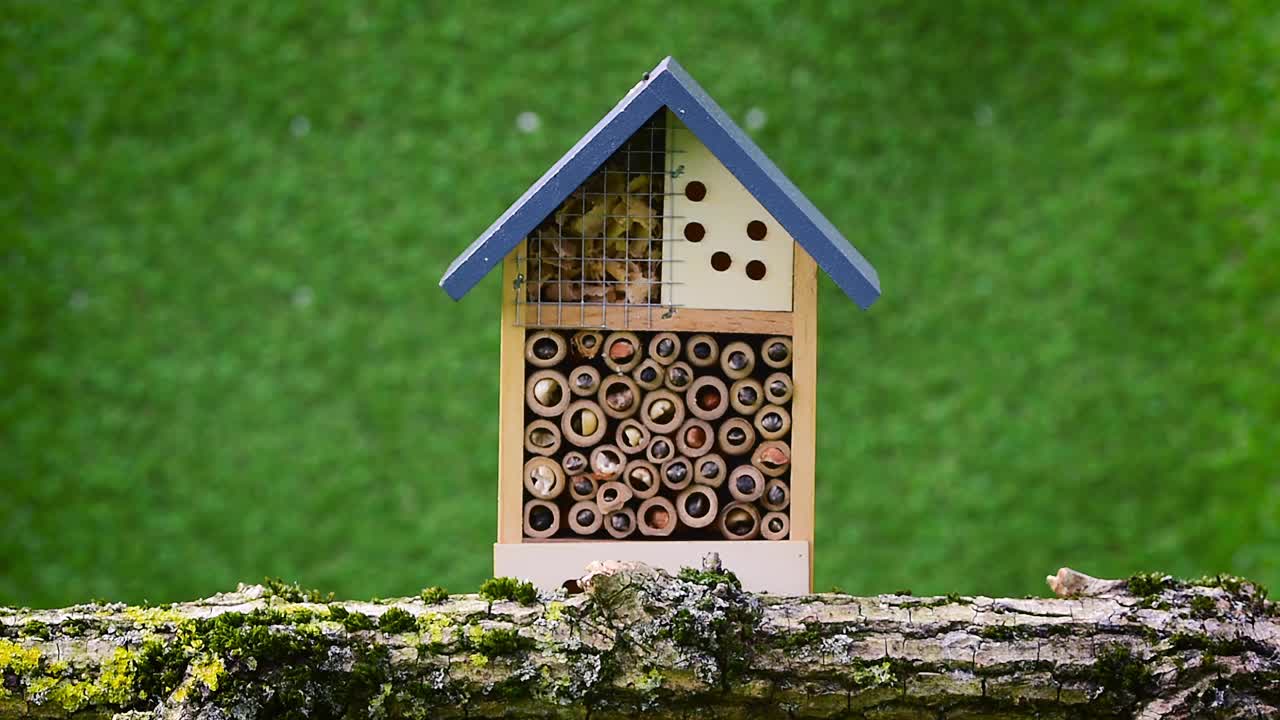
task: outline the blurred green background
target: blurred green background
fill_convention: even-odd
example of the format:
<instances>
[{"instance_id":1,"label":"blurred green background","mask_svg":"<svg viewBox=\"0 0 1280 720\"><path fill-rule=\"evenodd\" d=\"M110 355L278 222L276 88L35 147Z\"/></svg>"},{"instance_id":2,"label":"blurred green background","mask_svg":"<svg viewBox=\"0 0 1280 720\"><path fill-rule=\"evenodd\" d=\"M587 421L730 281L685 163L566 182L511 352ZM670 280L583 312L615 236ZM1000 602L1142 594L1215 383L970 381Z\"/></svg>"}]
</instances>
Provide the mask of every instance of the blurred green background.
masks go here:
<instances>
[{"instance_id":1,"label":"blurred green background","mask_svg":"<svg viewBox=\"0 0 1280 720\"><path fill-rule=\"evenodd\" d=\"M765 117L754 138L880 270L885 296L864 314L823 279L817 585L861 592L1041 594L1044 576L1064 563L1101 576L1156 569L1187 575L1226 571L1280 583L1280 19L1275 3L777 2L718 8L702 3L259 3L5 3L0 11L0 274L0 604L54 605L97 597L158 602L204 595L271 574L356 597L403 595L431 583L469 591L488 575L494 534L498 317L496 275L455 305L436 285L449 262L665 54L675 54L734 118ZM516 127L524 111L541 120L532 133Z\"/></svg>"}]
</instances>

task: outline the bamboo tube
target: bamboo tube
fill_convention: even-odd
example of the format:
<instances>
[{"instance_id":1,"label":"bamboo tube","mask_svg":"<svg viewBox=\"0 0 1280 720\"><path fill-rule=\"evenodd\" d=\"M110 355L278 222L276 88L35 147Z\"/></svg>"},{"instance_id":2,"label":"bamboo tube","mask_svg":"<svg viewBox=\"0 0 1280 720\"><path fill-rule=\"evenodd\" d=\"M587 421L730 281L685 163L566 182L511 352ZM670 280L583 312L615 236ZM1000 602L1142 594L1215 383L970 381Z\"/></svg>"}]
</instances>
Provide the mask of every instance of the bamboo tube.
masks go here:
<instances>
[{"instance_id":1,"label":"bamboo tube","mask_svg":"<svg viewBox=\"0 0 1280 720\"><path fill-rule=\"evenodd\" d=\"M564 360L568 352L567 344L563 336L558 333L542 330L530 334L526 342L525 355L527 362L535 367L542 368L553 367Z\"/></svg>"},{"instance_id":2,"label":"bamboo tube","mask_svg":"<svg viewBox=\"0 0 1280 720\"><path fill-rule=\"evenodd\" d=\"M611 333L605 340L603 358L606 365L616 372L625 373L637 366L643 358L642 348L639 339L634 333L623 331Z\"/></svg>"},{"instance_id":3,"label":"bamboo tube","mask_svg":"<svg viewBox=\"0 0 1280 720\"><path fill-rule=\"evenodd\" d=\"M680 523L691 528L703 528L717 521L718 509L718 499L714 490L704 485L693 485L680 492L675 504Z\"/></svg>"},{"instance_id":4,"label":"bamboo tube","mask_svg":"<svg viewBox=\"0 0 1280 720\"><path fill-rule=\"evenodd\" d=\"M762 507L771 511L781 511L786 509L790 502L790 491L786 483L779 479L773 478L766 483L764 492L759 501Z\"/></svg>"},{"instance_id":5,"label":"bamboo tube","mask_svg":"<svg viewBox=\"0 0 1280 720\"><path fill-rule=\"evenodd\" d=\"M602 512L609 514L618 511L633 497L633 493L627 485L619 481L609 481L600 485L596 498L596 502Z\"/></svg>"},{"instance_id":6,"label":"bamboo tube","mask_svg":"<svg viewBox=\"0 0 1280 720\"><path fill-rule=\"evenodd\" d=\"M746 378L732 383L729 393L731 407L737 412L744 415L752 415L764 404L764 397L762 385L754 379Z\"/></svg>"},{"instance_id":7,"label":"bamboo tube","mask_svg":"<svg viewBox=\"0 0 1280 720\"><path fill-rule=\"evenodd\" d=\"M588 500L583 500L576 503L570 508L567 518L570 529L578 535L592 535L600 529L603 519L603 515L595 502Z\"/></svg>"},{"instance_id":8,"label":"bamboo tube","mask_svg":"<svg viewBox=\"0 0 1280 720\"><path fill-rule=\"evenodd\" d=\"M642 500L649 499L657 494L661 485L658 469L650 462L640 459L633 459L627 463L622 475L623 480L632 491L635 497Z\"/></svg>"},{"instance_id":9,"label":"bamboo tube","mask_svg":"<svg viewBox=\"0 0 1280 720\"><path fill-rule=\"evenodd\" d=\"M567 380L562 373L551 369L541 369L531 374L526 384L526 405L536 414L543 417L557 417L565 411L570 399Z\"/></svg>"},{"instance_id":10,"label":"bamboo tube","mask_svg":"<svg viewBox=\"0 0 1280 720\"><path fill-rule=\"evenodd\" d=\"M775 369L782 369L790 365L792 358L792 344L790 338L777 336L766 339L761 347L761 358L766 365Z\"/></svg>"},{"instance_id":11,"label":"bamboo tube","mask_svg":"<svg viewBox=\"0 0 1280 720\"><path fill-rule=\"evenodd\" d=\"M523 470L524 485L527 491L536 498L546 500L554 499L562 493L565 487L565 477L561 466L553 459L539 456L532 458L525 463Z\"/></svg>"},{"instance_id":12,"label":"bamboo tube","mask_svg":"<svg viewBox=\"0 0 1280 720\"><path fill-rule=\"evenodd\" d=\"M605 515L603 524L607 533L616 539L625 539L636 531L636 521L635 512L630 508L624 507L616 511Z\"/></svg>"},{"instance_id":13,"label":"bamboo tube","mask_svg":"<svg viewBox=\"0 0 1280 720\"><path fill-rule=\"evenodd\" d=\"M718 431L718 446L725 455L736 456L743 455L750 451L755 442L756 433L751 424L743 418L735 417L722 422Z\"/></svg>"},{"instance_id":14,"label":"bamboo tube","mask_svg":"<svg viewBox=\"0 0 1280 720\"><path fill-rule=\"evenodd\" d=\"M646 394L641 404L640 413L641 422L645 425L654 433L670 433L680 426L685 417L685 408L683 399L669 390L663 389Z\"/></svg>"},{"instance_id":15,"label":"bamboo tube","mask_svg":"<svg viewBox=\"0 0 1280 720\"><path fill-rule=\"evenodd\" d=\"M761 536L767 540L785 540L789 533L789 519L785 513L774 511L765 514L761 522Z\"/></svg>"},{"instance_id":16,"label":"bamboo tube","mask_svg":"<svg viewBox=\"0 0 1280 720\"><path fill-rule=\"evenodd\" d=\"M760 514L750 503L733 502L723 508L720 513L717 525L723 537L729 540L745 540L752 539L758 535L760 528Z\"/></svg>"},{"instance_id":17,"label":"bamboo tube","mask_svg":"<svg viewBox=\"0 0 1280 720\"><path fill-rule=\"evenodd\" d=\"M571 392L575 395L581 397L590 397L596 394L600 383L600 373L595 367L588 365L580 365L569 372L569 384Z\"/></svg>"},{"instance_id":18,"label":"bamboo tube","mask_svg":"<svg viewBox=\"0 0 1280 720\"><path fill-rule=\"evenodd\" d=\"M560 528L560 515L559 508L553 503L543 500L530 500L525 504L523 524L525 536L531 538L547 538L553 536Z\"/></svg>"},{"instance_id":19,"label":"bamboo tube","mask_svg":"<svg viewBox=\"0 0 1280 720\"><path fill-rule=\"evenodd\" d=\"M754 420L754 426L764 440L776 440L786 436L791 427L791 418L788 411L779 406L770 404L763 407L756 414Z\"/></svg>"},{"instance_id":20,"label":"bamboo tube","mask_svg":"<svg viewBox=\"0 0 1280 720\"><path fill-rule=\"evenodd\" d=\"M675 507L670 500L660 496L654 496L643 501L636 512L638 529L643 536L662 537L670 535L678 525L678 516Z\"/></svg>"},{"instance_id":21,"label":"bamboo tube","mask_svg":"<svg viewBox=\"0 0 1280 720\"><path fill-rule=\"evenodd\" d=\"M683 361L678 361L669 366L666 370L664 378L664 386L668 389L677 392L684 392L689 386L693 382L694 376L691 366Z\"/></svg>"},{"instance_id":22,"label":"bamboo tube","mask_svg":"<svg viewBox=\"0 0 1280 720\"><path fill-rule=\"evenodd\" d=\"M576 501L590 500L596 497L599 482L589 474L581 474L579 475L571 476L568 481L570 496Z\"/></svg>"},{"instance_id":23,"label":"bamboo tube","mask_svg":"<svg viewBox=\"0 0 1280 720\"><path fill-rule=\"evenodd\" d=\"M595 478L602 480L611 480L621 475L626 463L625 454L615 446L606 444L595 447L590 454L589 463Z\"/></svg>"},{"instance_id":24,"label":"bamboo tube","mask_svg":"<svg viewBox=\"0 0 1280 720\"><path fill-rule=\"evenodd\" d=\"M764 382L765 393L769 402L778 405L784 405L792 399L794 392L794 384L791 377L785 373L776 372L769 375Z\"/></svg>"},{"instance_id":25,"label":"bamboo tube","mask_svg":"<svg viewBox=\"0 0 1280 720\"><path fill-rule=\"evenodd\" d=\"M654 435L646 448L645 455L646 459L655 464L660 464L674 457L675 453L675 445L669 437L660 435Z\"/></svg>"},{"instance_id":26,"label":"bamboo tube","mask_svg":"<svg viewBox=\"0 0 1280 720\"><path fill-rule=\"evenodd\" d=\"M626 454L631 455L644 452L650 441L651 434L647 427L634 418L622 420L615 433L615 442Z\"/></svg>"},{"instance_id":27,"label":"bamboo tube","mask_svg":"<svg viewBox=\"0 0 1280 720\"><path fill-rule=\"evenodd\" d=\"M709 423L703 420L693 418L685 421L675 435L675 440L678 452L688 457L695 458L704 455L711 451L715 443L714 432Z\"/></svg>"},{"instance_id":28,"label":"bamboo tube","mask_svg":"<svg viewBox=\"0 0 1280 720\"><path fill-rule=\"evenodd\" d=\"M736 341L728 344L720 354L720 362L721 368L725 375L732 380L738 380L750 376L754 369L756 360L754 351L746 342Z\"/></svg>"},{"instance_id":29,"label":"bamboo tube","mask_svg":"<svg viewBox=\"0 0 1280 720\"><path fill-rule=\"evenodd\" d=\"M675 333L667 332L661 332L654 335L649 344L649 355L660 364L669 365L678 359L681 347L681 340Z\"/></svg>"},{"instance_id":30,"label":"bamboo tube","mask_svg":"<svg viewBox=\"0 0 1280 720\"><path fill-rule=\"evenodd\" d=\"M602 409L593 401L584 399L575 401L569 404L561 418L561 428L564 438L577 447L586 448L594 446L604 437L606 430L606 420Z\"/></svg>"},{"instance_id":31,"label":"bamboo tube","mask_svg":"<svg viewBox=\"0 0 1280 720\"><path fill-rule=\"evenodd\" d=\"M742 502L754 502L763 496L765 488L765 480L762 474L755 467L748 465L740 465L729 472L728 485L731 496L736 500Z\"/></svg>"},{"instance_id":32,"label":"bamboo tube","mask_svg":"<svg viewBox=\"0 0 1280 720\"><path fill-rule=\"evenodd\" d=\"M574 356L581 360L592 360L598 355L603 345L603 337L600 332L589 330L581 330L574 334L571 341Z\"/></svg>"},{"instance_id":33,"label":"bamboo tube","mask_svg":"<svg viewBox=\"0 0 1280 720\"><path fill-rule=\"evenodd\" d=\"M791 451L789 446L785 441L765 441L755 448L751 457L751 464L758 469L767 477L779 477L785 474L789 469L791 458Z\"/></svg>"},{"instance_id":34,"label":"bamboo tube","mask_svg":"<svg viewBox=\"0 0 1280 720\"><path fill-rule=\"evenodd\" d=\"M583 453L576 451L569 451L562 458L561 464L567 474L571 476L575 476L587 472L589 468L589 463L586 457Z\"/></svg>"},{"instance_id":35,"label":"bamboo tube","mask_svg":"<svg viewBox=\"0 0 1280 720\"><path fill-rule=\"evenodd\" d=\"M727 475L727 465L722 455L711 453L699 458L696 462L694 482L718 489L723 484Z\"/></svg>"},{"instance_id":36,"label":"bamboo tube","mask_svg":"<svg viewBox=\"0 0 1280 720\"><path fill-rule=\"evenodd\" d=\"M689 363L695 367L713 367L719 358L720 350L718 342L711 336L707 334L698 334L690 337L686 347L686 356Z\"/></svg>"},{"instance_id":37,"label":"bamboo tube","mask_svg":"<svg viewBox=\"0 0 1280 720\"><path fill-rule=\"evenodd\" d=\"M632 377L640 388L651 391L660 388L663 383L665 372L664 367L651 358L646 358L632 372Z\"/></svg>"},{"instance_id":38,"label":"bamboo tube","mask_svg":"<svg viewBox=\"0 0 1280 720\"><path fill-rule=\"evenodd\" d=\"M641 392L634 380L625 375L610 375L602 379L597 395L597 401L607 416L616 419L623 419L631 417L639 409L641 401Z\"/></svg>"},{"instance_id":39,"label":"bamboo tube","mask_svg":"<svg viewBox=\"0 0 1280 720\"><path fill-rule=\"evenodd\" d=\"M662 464L660 474L662 484L669 489L677 492L687 488L693 481L693 469L691 461L687 458L677 456Z\"/></svg>"},{"instance_id":40,"label":"bamboo tube","mask_svg":"<svg viewBox=\"0 0 1280 720\"><path fill-rule=\"evenodd\" d=\"M538 419L533 421L526 427L524 441L525 449L532 454L547 456L553 455L560 448L562 437L559 428L553 423L545 419Z\"/></svg>"},{"instance_id":41,"label":"bamboo tube","mask_svg":"<svg viewBox=\"0 0 1280 720\"><path fill-rule=\"evenodd\" d=\"M702 420L713 421L718 419L725 414L729 406L728 397L729 392L724 382L715 376L705 375L696 378L685 393L686 404L690 414Z\"/></svg>"}]
</instances>

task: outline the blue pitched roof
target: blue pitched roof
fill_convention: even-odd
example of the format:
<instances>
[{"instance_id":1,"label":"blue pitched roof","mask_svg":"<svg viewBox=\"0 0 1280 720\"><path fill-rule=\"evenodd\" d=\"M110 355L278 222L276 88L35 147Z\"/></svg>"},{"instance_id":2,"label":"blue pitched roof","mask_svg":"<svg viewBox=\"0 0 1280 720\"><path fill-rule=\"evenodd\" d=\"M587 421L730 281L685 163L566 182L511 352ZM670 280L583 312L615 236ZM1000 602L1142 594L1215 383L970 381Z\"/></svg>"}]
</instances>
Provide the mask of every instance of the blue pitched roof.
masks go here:
<instances>
[{"instance_id":1,"label":"blue pitched roof","mask_svg":"<svg viewBox=\"0 0 1280 720\"><path fill-rule=\"evenodd\" d=\"M878 276L874 268L820 212L672 57L665 58L452 263L439 283L454 300L460 299L550 214L638 130L647 119L666 105L753 195L851 299L866 310L881 294Z\"/></svg>"}]
</instances>

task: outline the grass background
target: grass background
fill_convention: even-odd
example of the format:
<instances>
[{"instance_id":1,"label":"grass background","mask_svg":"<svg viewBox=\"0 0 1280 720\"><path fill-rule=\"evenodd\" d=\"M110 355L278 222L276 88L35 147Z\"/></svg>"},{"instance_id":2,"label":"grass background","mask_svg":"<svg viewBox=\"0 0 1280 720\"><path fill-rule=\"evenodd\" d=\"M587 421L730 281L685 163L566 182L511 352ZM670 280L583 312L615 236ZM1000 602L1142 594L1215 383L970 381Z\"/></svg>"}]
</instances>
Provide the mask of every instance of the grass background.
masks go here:
<instances>
[{"instance_id":1,"label":"grass background","mask_svg":"<svg viewBox=\"0 0 1280 720\"><path fill-rule=\"evenodd\" d=\"M1280 17L1273 3L856 2L764 2L728 9L701 3L629 3L625 8L557 3L178 3L150 0L115 4L7 2L0 11L0 580L0 604L54 605L92 598L175 601L274 574L353 596L409 594L427 583L471 590L488 574L495 519L497 276L454 305L436 285L447 263L665 54L675 54L734 117L765 111L757 142L880 269L885 296L864 314L823 279L817 585L861 592L1039 594L1043 576L1065 563L1102 576L1157 568L1188 575L1226 571L1280 583ZM541 117L536 133L516 130L521 111Z\"/></svg>"}]
</instances>

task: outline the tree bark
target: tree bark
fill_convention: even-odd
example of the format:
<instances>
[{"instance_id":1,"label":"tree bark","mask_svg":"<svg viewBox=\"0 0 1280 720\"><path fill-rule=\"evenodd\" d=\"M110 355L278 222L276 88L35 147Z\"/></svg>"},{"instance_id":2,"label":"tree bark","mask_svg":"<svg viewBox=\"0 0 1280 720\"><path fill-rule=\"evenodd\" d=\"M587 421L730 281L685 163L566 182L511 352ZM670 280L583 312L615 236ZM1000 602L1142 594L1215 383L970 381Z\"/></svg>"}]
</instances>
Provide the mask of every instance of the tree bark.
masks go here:
<instances>
[{"instance_id":1,"label":"tree bark","mask_svg":"<svg viewBox=\"0 0 1280 720\"><path fill-rule=\"evenodd\" d=\"M1050 599L818 595L787 597L743 593L712 557L702 571L687 571L677 578L635 563L595 563L580 583L585 592L526 604L471 595L372 602L323 602L300 591L247 586L200 601L153 608L90 604L55 610L0 609L0 717L152 718L607 718L622 717L815 718L1280 718L1280 617L1259 586L1225 576L1190 583L1156 575L1106 582L1064 569L1048 580L1058 597Z\"/></svg>"}]
</instances>

